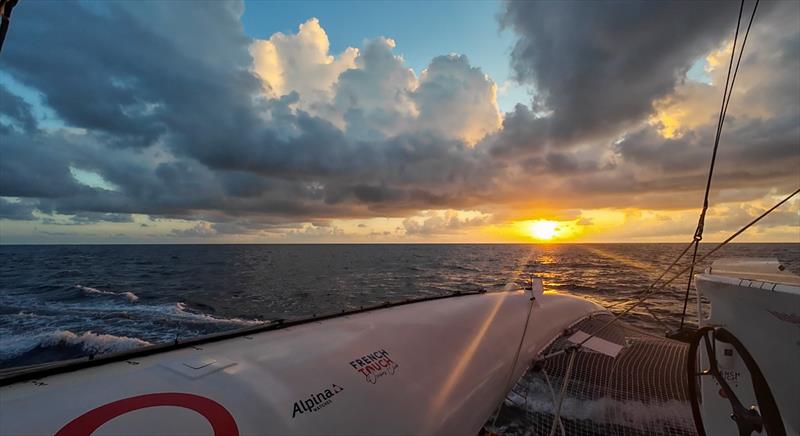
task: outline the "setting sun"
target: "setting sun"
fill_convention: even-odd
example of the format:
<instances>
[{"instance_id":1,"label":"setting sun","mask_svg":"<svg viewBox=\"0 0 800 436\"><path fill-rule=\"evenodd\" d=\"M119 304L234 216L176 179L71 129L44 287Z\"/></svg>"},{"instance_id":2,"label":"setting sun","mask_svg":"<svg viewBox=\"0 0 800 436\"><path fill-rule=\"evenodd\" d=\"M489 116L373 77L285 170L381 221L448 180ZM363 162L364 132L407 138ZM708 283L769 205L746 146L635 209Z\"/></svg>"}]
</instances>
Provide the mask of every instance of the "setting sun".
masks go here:
<instances>
[{"instance_id":1,"label":"setting sun","mask_svg":"<svg viewBox=\"0 0 800 436\"><path fill-rule=\"evenodd\" d=\"M528 228L529 234L534 238L540 240L550 240L557 236L560 230L558 222L546 220L540 220L530 223Z\"/></svg>"}]
</instances>

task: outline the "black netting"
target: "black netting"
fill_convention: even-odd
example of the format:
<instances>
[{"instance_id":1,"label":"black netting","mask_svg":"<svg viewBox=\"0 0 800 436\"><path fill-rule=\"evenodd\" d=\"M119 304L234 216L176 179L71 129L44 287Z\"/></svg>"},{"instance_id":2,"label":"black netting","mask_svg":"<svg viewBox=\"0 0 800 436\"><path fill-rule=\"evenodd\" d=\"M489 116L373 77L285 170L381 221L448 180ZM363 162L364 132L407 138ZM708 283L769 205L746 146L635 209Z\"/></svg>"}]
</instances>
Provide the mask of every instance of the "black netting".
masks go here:
<instances>
[{"instance_id":1,"label":"black netting","mask_svg":"<svg viewBox=\"0 0 800 436\"><path fill-rule=\"evenodd\" d=\"M596 336L624 347L615 358L583 348L576 352L566 392L561 405L561 423L564 435L695 435L695 431L687 392L685 365L688 346L684 343L656 336L618 322ZM597 331L612 318L608 315L600 315L582 321L556 340L542 355L546 356L559 351L567 351L542 360L524 375L508 395L495 427L503 434L520 435L549 435L556 407L571 355L569 337L578 330L591 334ZM555 433L561 436L562 430L560 425Z\"/></svg>"}]
</instances>

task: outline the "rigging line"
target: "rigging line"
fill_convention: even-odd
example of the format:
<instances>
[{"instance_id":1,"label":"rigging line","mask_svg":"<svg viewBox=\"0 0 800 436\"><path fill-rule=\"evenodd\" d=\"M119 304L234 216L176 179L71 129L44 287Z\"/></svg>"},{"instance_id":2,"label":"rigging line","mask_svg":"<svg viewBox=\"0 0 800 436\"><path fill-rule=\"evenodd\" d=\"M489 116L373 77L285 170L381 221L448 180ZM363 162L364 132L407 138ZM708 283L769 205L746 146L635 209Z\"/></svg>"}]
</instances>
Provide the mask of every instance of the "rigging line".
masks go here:
<instances>
[{"instance_id":1,"label":"rigging line","mask_svg":"<svg viewBox=\"0 0 800 436\"><path fill-rule=\"evenodd\" d=\"M663 270L659 276L646 288L638 293L634 298L637 298L641 295L654 288L663 277L674 267L675 267L680 260L694 244L694 241L691 241L672 262L667 268ZM622 301L604 307L607 309L610 309L622 304L626 303L626 301Z\"/></svg>"},{"instance_id":2,"label":"rigging line","mask_svg":"<svg viewBox=\"0 0 800 436\"><path fill-rule=\"evenodd\" d=\"M742 43L733 76L731 80L731 90L728 94L727 100L725 104L724 113L722 122L724 123L727 112L728 105L731 99L733 86L737 77L739 68L742 58L747 39L749 35L750 31L760 0L756 0L744 37Z\"/></svg>"},{"instance_id":3,"label":"rigging line","mask_svg":"<svg viewBox=\"0 0 800 436\"><path fill-rule=\"evenodd\" d=\"M716 135L708 175L703 204L694 237L694 247L684 299L682 312L679 330L684 327L685 319L694 270L693 267L696 261L699 244L703 237L704 223L709 204L709 197L710 191L720 139L729 104L731 99L736 79L748 36L759 4L759 0L755 2L748 25L739 50L739 55L737 59L735 69L731 78L731 73L736 52L738 37L744 5L744 0L740 4L739 15L733 44L730 59L726 82L726 86L723 95L722 102ZM730 87L727 86L730 79Z\"/></svg>"},{"instance_id":4,"label":"rigging line","mask_svg":"<svg viewBox=\"0 0 800 436\"><path fill-rule=\"evenodd\" d=\"M658 277L646 288L633 297L634 299L638 298L646 293L655 287L662 278L673 268L693 245L695 241L691 241L681 252L666 269L664 269ZM603 307L608 310L620 305L627 303L627 301L622 301Z\"/></svg>"},{"instance_id":5,"label":"rigging line","mask_svg":"<svg viewBox=\"0 0 800 436\"><path fill-rule=\"evenodd\" d=\"M511 368L506 381L505 388L506 392L510 391L513 386L510 386L516 367L518 364L522 346L524 345L524 341L532 312L533 307L536 302L533 280L531 280L531 295L529 307L523 330L518 347L517 347ZM496 423L505 400L503 397L498 405L493 419L492 426L496 429Z\"/></svg>"},{"instance_id":6,"label":"rigging line","mask_svg":"<svg viewBox=\"0 0 800 436\"><path fill-rule=\"evenodd\" d=\"M632 310L642 304L653 290L663 289L675 280L687 272L696 265L700 263L715 253L724 246L772 212L795 196L800 192L799 188L741 228L700 258L674 275L668 280L657 288L646 290L639 299L620 313L615 315L614 318L589 335L576 346L582 347L586 342L606 329Z\"/></svg>"},{"instance_id":7,"label":"rigging line","mask_svg":"<svg viewBox=\"0 0 800 436\"><path fill-rule=\"evenodd\" d=\"M667 332L669 332L669 326L652 311L652 309L649 304L643 302L643 306L651 317L657 321L665 330Z\"/></svg>"},{"instance_id":8,"label":"rigging line","mask_svg":"<svg viewBox=\"0 0 800 436\"><path fill-rule=\"evenodd\" d=\"M695 238L693 242L694 247L693 251L692 260L689 271L686 289L683 301L683 307L679 326L678 330L682 330L684 326L685 321L685 317L688 305L688 301L692 283L693 279L694 270L694 266L696 262L700 239L699 240L696 232ZM700 238L702 238L702 228L699 223L698 228L701 231Z\"/></svg>"},{"instance_id":9,"label":"rigging line","mask_svg":"<svg viewBox=\"0 0 800 436\"><path fill-rule=\"evenodd\" d=\"M722 128L724 124L725 115L727 107L728 95L733 87L731 81L731 73L733 69L733 63L735 56L744 4L744 0L741 0L736 29L732 46L726 80L722 98L721 106L715 138L705 190L703 207L700 215L694 237L694 241L699 241L702 237L705 217L709 204L708 199L713 178L713 174Z\"/></svg>"}]
</instances>

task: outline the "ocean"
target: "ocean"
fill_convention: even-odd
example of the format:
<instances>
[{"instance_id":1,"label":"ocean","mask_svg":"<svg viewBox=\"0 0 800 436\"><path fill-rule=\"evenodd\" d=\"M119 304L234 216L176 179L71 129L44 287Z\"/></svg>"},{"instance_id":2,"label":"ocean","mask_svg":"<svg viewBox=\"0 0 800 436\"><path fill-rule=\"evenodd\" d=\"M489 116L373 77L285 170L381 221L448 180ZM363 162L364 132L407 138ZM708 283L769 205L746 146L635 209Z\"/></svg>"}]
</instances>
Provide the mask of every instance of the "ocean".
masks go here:
<instances>
[{"instance_id":1,"label":"ocean","mask_svg":"<svg viewBox=\"0 0 800 436\"><path fill-rule=\"evenodd\" d=\"M533 276L543 278L546 289L579 295L608 306L623 303L647 287L684 247L678 244L426 245L140 245L0 246L0 369L105 353L248 326L271 320L308 317L412 298L483 289L491 292L525 284ZM651 296L648 309L635 310L625 318L631 324L659 334L679 323L687 277L683 276L668 288ZM732 244L713 257L777 257L793 272L800 272L800 244ZM702 244L703 254L716 244ZM694 302L689 303L690 315L694 314Z\"/></svg>"}]
</instances>

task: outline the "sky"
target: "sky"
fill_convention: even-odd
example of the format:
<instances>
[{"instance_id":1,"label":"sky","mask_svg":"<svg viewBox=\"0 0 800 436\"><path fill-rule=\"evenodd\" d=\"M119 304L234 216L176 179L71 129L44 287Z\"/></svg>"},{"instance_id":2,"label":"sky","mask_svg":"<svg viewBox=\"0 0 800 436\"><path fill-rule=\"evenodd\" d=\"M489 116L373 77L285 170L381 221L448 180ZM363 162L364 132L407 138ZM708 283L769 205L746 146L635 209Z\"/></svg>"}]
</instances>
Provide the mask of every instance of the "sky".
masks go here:
<instances>
[{"instance_id":1,"label":"sky","mask_svg":"<svg viewBox=\"0 0 800 436\"><path fill-rule=\"evenodd\" d=\"M0 57L0 243L192 243L689 242L697 224L738 12L737 2L542 2L470 1L397 2L335 1L98 2L94 1L20 2ZM728 109L711 194L704 241L720 241L800 186L800 2L777 1L760 3ZM795 198L741 237L741 241L800 242L800 202ZM745 1L746 17L755 3Z\"/></svg>"}]
</instances>

